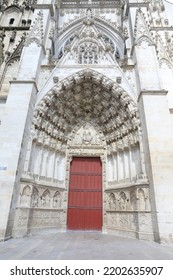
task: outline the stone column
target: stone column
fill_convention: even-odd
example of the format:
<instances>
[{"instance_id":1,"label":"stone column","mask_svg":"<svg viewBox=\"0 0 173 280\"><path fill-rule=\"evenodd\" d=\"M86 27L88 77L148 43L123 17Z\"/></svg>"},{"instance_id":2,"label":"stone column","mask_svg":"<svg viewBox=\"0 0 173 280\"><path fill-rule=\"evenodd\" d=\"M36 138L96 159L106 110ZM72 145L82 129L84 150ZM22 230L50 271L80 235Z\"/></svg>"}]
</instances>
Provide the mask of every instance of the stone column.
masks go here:
<instances>
[{"instance_id":1,"label":"stone column","mask_svg":"<svg viewBox=\"0 0 173 280\"><path fill-rule=\"evenodd\" d=\"M49 150L48 154L47 169L47 177L53 179L53 174L54 160L54 154L52 149L50 150Z\"/></svg>"},{"instance_id":2,"label":"stone column","mask_svg":"<svg viewBox=\"0 0 173 280\"><path fill-rule=\"evenodd\" d=\"M44 146L42 152L42 162L41 166L40 175L46 177L47 169L47 163L48 153L47 146Z\"/></svg>"},{"instance_id":3,"label":"stone column","mask_svg":"<svg viewBox=\"0 0 173 280\"><path fill-rule=\"evenodd\" d=\"M53 162L52 169L53 167L52 172L52 178L54 181L55 177L55 173L56 159L56 151L54 151L53 154Z\"/></svg>"},{"instance_id":4,"label":"stone column","mask_svg":"<svg viewBox=\"0 0 173 280\"><path fill-rule=\"evenodd\" d=\"M119 173L120 167L119 164L120 166L119 156L119 152L117 149L117 183L118 183L120 178Z\"/></svg>"},{"instance_id":5,"label":"stone column","mask_svg":"<svg viewBox=\"0 0 173 280\"><path fill-rule=\"evenodd\" d=\"M112 155L109 155L107 158L107 175L108 181L113 181L113 159Z\"/></svg>"},{"instance_id":6,"label":"stone column","mask_svg":"<svg viewBox=\"0 0 173 280\"><path fill-rule=\"evenodd\" d=\"M37 144L36 142L35 149L34 149L32 154L31 165L32 163L31 167L31 171L33 174L40 175L40 171L42 159L42 146L41 144Z\"/></svg>"},{"instance_id":7,"label":"stone column","mask_svg":"<svg viewBox=\"0 0 173 280\"><path fill-rule=\"evenodd\" d=\"M114 170L113 179L115 181L117 181L118 177L117 172L117 157L115 153L113 155L113 172Z\"/></svg>"},{"instance_id":8,"label":"stone column","mask_svg":"<svg viewBox=\"0 0 173 280\"><path fill-rule=\"evenodd\" d=\"M128 181L130 178L130 174L129 159L129 150L125 149L127 150L124 150L124 161L125 175L125 181Z\"/></svg>"},{"instance_id":9,"label":"stone column","mask_svg":"<svg viewBox=\"0 0 173 280\"><path fill-rule=\"evenodd\" d=\"M33 140L31 136L28 142L26 155L24 167L24 171L26 172L30 172L32 163L31 164L32 154L33 156L33 151L35 148L35 143L33 143Z\"/></svg>"},{"instance_id":10,"label":"stone column","mask_svg":"<svg viewBox=\"0 0 173 280\"><path fill-rule=\"evenodd\" d=\"M122 182L124 179L124 157L123 152L121 149L120 152L119 150L117 154L118 158L117 156L118 160L118 170L119 172L118 177L120 182Z\"/></svg>"},{"instance_id":11,"label":"stone column","mask_svg":"<svg viewBox=\"0 0 173 280\"><path fill-rule=\"evenodd\" d=\"M144 113L142 121L143 125L143 130L147 168L147 172L150 184L151 205L153 218L153 227L155 235L155 239L158 241L173 241L173 202L173 189L172 185L173 179L173 129L172 125L165 91L142 91L139 100L140 106Z\"/></svg>"},{"instance_id":12,"label":"stone column","mask_svg":"<svg viewBox=\"0 0 173 280\"><path fill-rule=\"evenodd\" d=\"M133 181L133 177L134 173L133 170L132 157L132 148L130 145L129 150L129 161L130 175L130 180Z\"/></svg>"}]
</instances>

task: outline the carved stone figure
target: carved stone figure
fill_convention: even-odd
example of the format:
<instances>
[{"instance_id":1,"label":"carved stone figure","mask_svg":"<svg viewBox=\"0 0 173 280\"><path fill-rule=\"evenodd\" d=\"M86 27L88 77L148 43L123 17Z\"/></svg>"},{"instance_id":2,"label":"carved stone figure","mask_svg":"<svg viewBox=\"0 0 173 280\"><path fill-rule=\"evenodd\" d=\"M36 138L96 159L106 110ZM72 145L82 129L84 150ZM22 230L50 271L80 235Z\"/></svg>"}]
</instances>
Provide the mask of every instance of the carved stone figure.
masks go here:
<instances>
[{"instance_id":1,"label":"carved stone figure","mask_svg":"<svg viewBox=\"0 0 173 280\"><path fill-rule=\"evenodd\" d=\"M126 194L124 192L120 192L119 197L119 207L121 210L125 210L126 209L127 199Z\"/></svg>"},{"instance_id":2,"label":"carved stone figure","mask_svg":"<svg viewBox=\"0 0 173 280\"><path fill-rule=\"evenodd\" d=\"M35 187L34 187L32 195L32 202L31 203L32 207L38 207L39 205L39 192L37 188Z\"/></svg>"},{"instance_id":3,"label":"carved stone figure","mask_svg":"<svg viewBox=\"0 0 173 280\"><path fill-rule=\"evenodd\" d=\"M27 185L27 186L24 187L21 195L21 199L20 202L21 206L30 206L31 192L31 187Z\"/></svg>"},{"instance_id":4,"label":"carved stone figure","mask_svg":"<svg viewBox=\"0 0 173 280\"><path fill-rule=\"evenodd\" d=\"M56 208L60 208L61 206L61 196L60 192L57 191L54 195L53 200L53 207Z\"/></svg>"},{"instance_id":5,"label":"carved stone figure","mask_svg":"<svg viewBox=\"0 0 173 280\"><path fill-rule=\"evenodd\" d=\"M49 209L50 205L50 193L47 189L43 194L41 198L42 206L44 207L48 207Z\"/></svg>"},{"instance_id":6,"label":"carved stone figure","mask_svg":"<svg viewBox=\"0 0 173 280\"><path fill-rule=\"evenodd\" d=\"M141 189L139 189L138 192L138 203L139 207L138 205L139 210L145 210L146 209L145 200L145 194L143 190Z\"/></svg>"}]
</instances>

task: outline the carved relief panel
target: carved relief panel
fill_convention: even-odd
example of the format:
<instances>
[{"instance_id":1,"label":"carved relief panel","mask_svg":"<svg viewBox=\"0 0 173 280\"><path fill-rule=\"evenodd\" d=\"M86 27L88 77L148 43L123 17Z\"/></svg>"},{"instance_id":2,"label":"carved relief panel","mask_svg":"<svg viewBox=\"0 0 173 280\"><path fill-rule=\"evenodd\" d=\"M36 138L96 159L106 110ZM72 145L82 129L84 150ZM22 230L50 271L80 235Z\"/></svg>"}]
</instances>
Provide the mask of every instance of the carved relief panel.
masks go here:
<instances>
[{"instance_id":1,"label":"carved relief panel","mask_svg":"<svg viewBox=\"0 0 173 280\"><path fill-rule=\"evenodd\" d=\"M107 199L107 211L150 211L149 191L148 187L143 188L143 185L141 188L134 185L133 187L118 189L117 189L106 191L107 196L106 201Z\"/></svg>"}]
</instances>

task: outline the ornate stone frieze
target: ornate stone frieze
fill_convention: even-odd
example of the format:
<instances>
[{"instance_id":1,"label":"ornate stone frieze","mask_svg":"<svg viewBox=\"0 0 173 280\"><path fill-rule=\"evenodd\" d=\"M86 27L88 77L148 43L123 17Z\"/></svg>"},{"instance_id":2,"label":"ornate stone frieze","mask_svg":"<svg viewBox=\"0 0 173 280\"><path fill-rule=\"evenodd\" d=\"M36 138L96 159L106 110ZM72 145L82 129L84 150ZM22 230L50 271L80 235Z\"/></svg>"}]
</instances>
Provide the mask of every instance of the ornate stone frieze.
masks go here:
<instances>
[{"instance_id":1,"label":"ornate stone frieze","mask_svg":"<svg viewBox=\"0 0 173 280\"><path fill-rule=\"evenodd\" d=\"M151 236L148 238L152 238L152 230L151 214L149 213L140 213L134 212L122 213L109 212L106 216L106 224L108 229L111 229L116 231L119 233L122 231L127 230L125 231L129 232L128 236L135 237L136 237L136 234L140 235L140 232L145 233L149 236L150 234Z\"/></svg>"},{"instance_id":2,"label":"ornate stone frieze","mask_svg":"<svg viewBox=\"0 0 173 280\"><path fill-rule=\"evenodd\" d=\"M30 221L31 227L35 228L35 227L39 228L38 227L44 228L45 227L57 227L65 223L65 216L63 212L64 211L51 211L35 209L33 212L32 219L30 219Z\"/></svg>"},{"instance_id":3,"label":"ornate stone frieze","mask_svg":"<svg viewBox=\"0 0 173 280\"><path fill-rule=\"evenodd\" d=\"M150 211L149 191L149 187L137 186L134 185L133 187L117 189L118 190L110 190L106 192L107 197L106 199L107 203L106 207L107 211Z\"/></svg>"},{"instance_id":4,"label":"ornate stone frieze","mask_svg":"<svg viewBox=\"0 0 173 280\"><path fill-rule=\"evenodd\" d=\"M28 207L35 208L58 209L62 209L63 206L64 208L64 191L61 190L63 189L57 190L56 190L52 188L46 188L42 186L41 187L37 186L36 188L33 184L23 186L23 184L21 185L22 189L21 191L19 207Z\"/></svg>"}]
</instances>

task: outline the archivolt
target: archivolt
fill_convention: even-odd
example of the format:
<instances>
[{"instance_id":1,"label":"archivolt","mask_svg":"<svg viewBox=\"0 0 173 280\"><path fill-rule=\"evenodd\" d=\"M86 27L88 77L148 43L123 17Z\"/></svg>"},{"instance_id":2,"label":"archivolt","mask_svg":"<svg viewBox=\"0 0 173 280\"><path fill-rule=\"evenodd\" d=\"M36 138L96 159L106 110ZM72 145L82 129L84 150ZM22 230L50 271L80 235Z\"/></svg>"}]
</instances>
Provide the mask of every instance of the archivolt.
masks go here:
<instances>
[{"instance_id":1,"label":"archivolt","mask_svg":"<svg viewBox=\"0 0 173 280\"><path fill-rule=\"evenodd\" d=\"M33 123L38 137L45 139L49 138L49 140L54 142L58 141L66 145L69 136L75 126L85 120L98 126L102 131L108 146L113 148L114 150L123 149L132 145L136 145L138 141L138 130L139 120L136 105L126 92L117 84L101 74L90 69L82 71L69 77L55 85L40 102L36 108Z\"/></svg>"}]
</instances>

